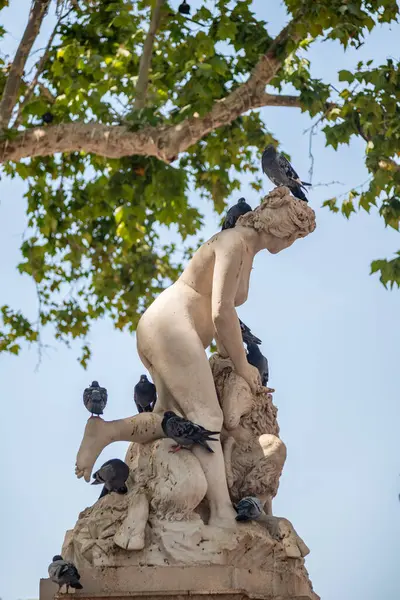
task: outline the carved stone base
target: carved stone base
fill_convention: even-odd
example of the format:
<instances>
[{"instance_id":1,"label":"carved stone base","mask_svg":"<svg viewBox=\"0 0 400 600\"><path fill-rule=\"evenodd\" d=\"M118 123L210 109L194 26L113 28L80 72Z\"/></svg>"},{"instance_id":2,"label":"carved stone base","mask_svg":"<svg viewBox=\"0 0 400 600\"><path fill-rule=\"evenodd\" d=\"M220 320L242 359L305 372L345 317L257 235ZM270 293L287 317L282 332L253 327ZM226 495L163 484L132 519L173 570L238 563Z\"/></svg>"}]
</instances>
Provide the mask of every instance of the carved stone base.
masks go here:
<instances>
[{"instance_id":1,"label":"carved stone base","mask_svg":"<svg viewBox=\"0 0 400 600\"><path fill-rule=\"evenodd\" d=\"M251 599L270 600L320 600L318 596L314 593L301 559L290 559L284 562L279 561L267 572L256 569L243 569L226 566L166 567L114 567L92 568L82 571L81 583L85 587L74 594L76 600L100 598L134 598L138 600L163 600L168 597L178 600L245 600ZM52 600L57 591L57 586L47 579L40 582L40 600ZM60 594L58 598L67 598L66 594Z\"/></svg>"}]
</instances>

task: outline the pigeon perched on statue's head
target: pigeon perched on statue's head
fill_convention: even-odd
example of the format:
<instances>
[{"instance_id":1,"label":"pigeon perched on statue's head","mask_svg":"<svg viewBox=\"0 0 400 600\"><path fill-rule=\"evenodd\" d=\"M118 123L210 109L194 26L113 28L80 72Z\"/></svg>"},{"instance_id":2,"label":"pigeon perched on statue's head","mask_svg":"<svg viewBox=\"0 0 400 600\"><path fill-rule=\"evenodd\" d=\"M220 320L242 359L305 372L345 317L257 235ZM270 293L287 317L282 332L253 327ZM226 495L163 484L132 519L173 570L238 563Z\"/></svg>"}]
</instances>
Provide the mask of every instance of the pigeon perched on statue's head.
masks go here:
<instances>
[{"instance_id":1,"label":"pigeon perched on statue's head","mask_svg":"<svg viewBox=\"0 0 400 600\"><path fill-rule=\"evenodd\" d=\"M248 496L243 498L236 504L235 508L237 512L236 521L246 521L255 520L259 519L263 511L263 504L257 497L253 496Z\"/></svg>"},{"instance_id":2,"label":"pigeon perched on statue's head","mask_svg":"<svg viewBox=\"0 0 400 600\"><path fill-rule=\"evenodd\" d=\"M239 217L247 213L253 211L249 204L247 204L246 200L242 196L235 205L230 208L229 209L225 218L224 222L222 226L222 230L234 228Z\"/></svg>"},{"instance_id":3,"label":"pigeon perched on statue's head","mask_svg":"<svg viewBox=\"0 0 400 600\"><path fill-rule=\"evenodd\" d=\"M174 440L177 444L170 451L174 452L178 451L182 448L190 448L195 444L199 444L211 453L214 452L207 442L210 441L218 441L218 439L209 436L217 435L221 432L210 431L201 426L179 416L172 411L165 411L162 423L162 428L166 436Z\"/></svg>"},{"instance_id":4,"label":"pigeon perched on statue's head","mask_svg":"<svg viewBox=\"0 0 400 600\"><path fill-rule=\"evenodd\" d=\"M284 186L288 187L294 196L299 199L308 202L307 198L302 190L306 190L305 186L310 186L311 184L301 181L298 175L290 163L282 154L278 153L276 149L273 145L267 146L262 155L262 169L275 186Z\"/></svg>"},{"instance_id":5,"label":"pigeon perched on statue's head","mask_svg":"<svg viewBox=\"0 0 400 600\"><path fill-rule=\"evenodd\" d=\"M108 395L107 390L99 385L98 381L93 381L91 385L84 390L83 397L83 401L85 406L90 413L97 415L101 415L106 407Z\"/></svg>"},{"instance_id":6,"label":"pigeon perched on statue's head","mask_svg":"<svg viewBox=\"0 0 400 600\"><path fill-rule=\"evenodd\" d=\"M155 385L149 381L146 375L141 375L139 382L135 385L134 390L134 400L139 413L146 412L152 412L157 398L156 389Z\"/></svg>"}]
</instances>

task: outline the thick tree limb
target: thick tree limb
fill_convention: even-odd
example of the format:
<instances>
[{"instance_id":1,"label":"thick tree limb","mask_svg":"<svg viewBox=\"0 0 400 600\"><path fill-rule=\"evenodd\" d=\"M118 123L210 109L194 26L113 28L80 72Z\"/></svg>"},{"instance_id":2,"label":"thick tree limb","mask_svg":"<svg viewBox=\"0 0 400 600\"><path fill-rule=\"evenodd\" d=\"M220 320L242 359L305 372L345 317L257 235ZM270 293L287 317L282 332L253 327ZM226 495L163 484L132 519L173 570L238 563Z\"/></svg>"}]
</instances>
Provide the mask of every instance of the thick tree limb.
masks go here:
<instances>
[{"instance_id":1,"label":"thick tree limb","mask_svg":"<svg viewBox=\"0 0 400 600\"><path fill-rule=\"evenodd\" d=\"M15 105L17 100L25 65L35 40L39 32L44 17L46 13L51 0L34 0L30 13L28 22L14 58L5 86L0 103L0 131L7 128Z\"/></svg>"},{"instance_id":2,"label":"thick tree limb","mask_svg":"<svg viewBox=\"0 0 400 600\"><path fill-rule=\"evenodd\" d=\"M143 52L140 60L138 80L135 92L136 97L135 99L134 108L138 110L144 108L146 101L149 77L149 72L151 65L152 52L155 39L155 35L159 27L161 18L162 6L165 0L156 0L154 8L152 12L149 30L143 46Z\"/></svg>"},{"instance_id":3,"label":"thick tree limb","mask_svg":"<svg viewBox=\"0 0 400 600\"><path fill-rule=\"evenodd\" d=\"M154 156L168 163L216 128L228 125L238 117L249 110L265 106L299 106L297 97L277 96L265 93L265 87L273 78L282 65L286 55L281 49L288 40L299 41L289 24L277 37L266 54L261 57L248 80L233 91L226 97L215 102L211 111L203 117L194 116L176 125L170 126L149 127L132 133L126 126L108 126L100 124L71 123L37 128L22 132L12 139L6 140L0 143L0 163L10 160L17 161L25 157L49 155L59 152L68 152L80 150L114 158L132 155L147 155Z\"/></svg>"},{"instance_id":4,"label":"thick tree limb","mask_svg":"<svg viewBox=\"0 0 400 600\"><path fill-rule=\"evenodd\" d=\"M13 127L17 127L21 124L22 116L22 111L31 99L35 90L35 88L38 84L39 79L50 53L52 45L57 33L58 27L61 22L71 11L70 9L65 15L60 17L55 25L47 43L45 50L40 58L36 68L36 72L32 80L28 86L23 100L19 106L17 115L14 122ZM51 92L43 85L39 84L39 86L48 100L49 98L49 94L52 96Z\"/></svg>"}]
</instances>

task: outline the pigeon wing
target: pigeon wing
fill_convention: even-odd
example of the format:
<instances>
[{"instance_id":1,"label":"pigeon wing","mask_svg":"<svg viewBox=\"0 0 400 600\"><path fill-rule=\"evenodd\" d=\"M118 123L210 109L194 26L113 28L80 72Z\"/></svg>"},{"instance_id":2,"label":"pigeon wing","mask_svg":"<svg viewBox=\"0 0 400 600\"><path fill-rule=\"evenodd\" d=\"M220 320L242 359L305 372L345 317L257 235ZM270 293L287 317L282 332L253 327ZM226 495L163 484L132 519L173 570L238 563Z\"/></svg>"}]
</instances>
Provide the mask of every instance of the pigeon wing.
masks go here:
<instances>
[{"instance_id":1,"label":"pigeon wing","mask_svg":"<svg viewBox=\"0 0 400 600\"><path fill-rule=\"evenodd\" d=\"M290 163L282 154L278 154L278 161L279 165L281 168L285 173L288 178L298 182L300 182L299 176Z\"/></svg>"}]
</instances>

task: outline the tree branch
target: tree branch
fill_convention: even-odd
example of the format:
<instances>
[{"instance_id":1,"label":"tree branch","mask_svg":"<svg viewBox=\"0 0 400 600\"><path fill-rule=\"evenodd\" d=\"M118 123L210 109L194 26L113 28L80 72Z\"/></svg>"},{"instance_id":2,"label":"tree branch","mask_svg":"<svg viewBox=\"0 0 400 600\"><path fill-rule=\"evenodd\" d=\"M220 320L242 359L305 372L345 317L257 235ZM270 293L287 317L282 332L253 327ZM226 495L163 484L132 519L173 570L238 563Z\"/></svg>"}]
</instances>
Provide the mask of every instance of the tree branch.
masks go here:
<instances>
[{"instance_id":1,"label":"tree branch","mask_svg":"<svg viewBox=\"0 0 400 600\"><path fill-rule=\"evenodd\" d=\"M150 127L134 132L123 126L110 126L93 123L72 123L29 129L0 143L0 163L10 160L17 161L25 157L49 155L59 152L70 152L79 150L113 158L134 155L150 155L169 163L177 156L215 129L228 125L242 114L252 109L264 106L299 106L297 97L277 96L265 93L265 86L273 79L286 57L286 53L282 51L282 47L289 39L296 43L301 39L292 30L292 23L288 24L276 38L265 55L261 57L248 80L222 99L215 102L210 112L202 117L194 116L172 126Z\"/></svg>"},{"instance_id":2,"label":"tree branch","mask_svg":"<svg viewBox=\"0 0 400 600\"><path fill-rule=\"evenodd\" d=\"M7 128L15 105L17 100L25 65L33 45L38 34L44 17L46 13L51 0L34 0L30 13L28 22L12 63L0 103L0 130Z\"/></svg>"},{"instance_id":3,"label":"tree branch","mask_svg":"<svg viewBox=\"0 0 400 600\"><path fill-rule=\"evenodd\" d=\"M72 9L71 9L64 15L60 16L50 36L45 49L37 65L35 74L26 91L25 96L18 109L18 113L14 122L13 127L16 128L21 124L22 116L22 112L24 108L30 101L37 85L41 74L49 56L54 39L57 34L58 27L63 19L68 16ZM41 90L48 100L50 99L49 94L52 98L54 103L54 99L50 91L43 85L39 84Z\"/></svg>"},{"instance_id":4,"label":"tree branch","mask_svg":"<svg viewBox=\"0 0 400 600\"><path fill-rule=\"evenodd\" d=\"M149 76L149 72L151 65L152 52L155 39L155 35L159 27L161 18L162 6L165 0L156 0L156 3L152 12L149 30L143 46L143 52L140 61L138 79L136 89L136 97L134 105L134 108L138 110L145 107Z\"/></svg>"},{"instance_id":5,"label":"tree branch","mask_svg":"<svg viewBox=\"0 0 400 600\"><path fill-rule=\"evenodd\" d=\"M288 95L278 95L265 93L259 97L259 107L275 106L278 107L296 107L301 108L300 96ZM254 105L253 108L257 108Z\"/></svg>"}]
</instances>

